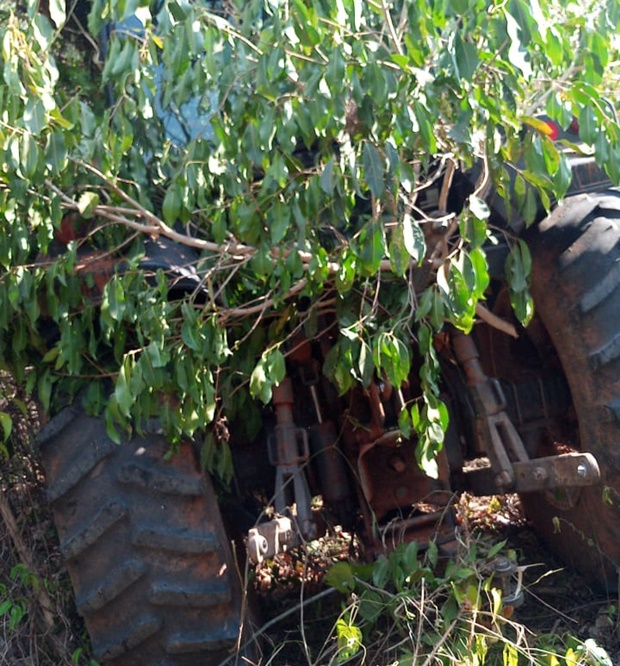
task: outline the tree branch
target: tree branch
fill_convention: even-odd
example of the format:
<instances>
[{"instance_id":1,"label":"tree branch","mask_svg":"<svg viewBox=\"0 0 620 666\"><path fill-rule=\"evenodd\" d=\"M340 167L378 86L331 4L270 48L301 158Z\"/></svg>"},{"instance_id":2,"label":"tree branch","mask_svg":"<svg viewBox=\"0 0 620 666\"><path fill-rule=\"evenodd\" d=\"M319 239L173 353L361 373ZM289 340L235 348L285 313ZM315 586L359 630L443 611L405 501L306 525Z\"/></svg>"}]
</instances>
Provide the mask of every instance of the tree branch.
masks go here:
<instances>
[{"instance_id":1,"label":"tree branch","mask_svg":"<svg viewBox=\"0 0 620 666\"><path fill-rule=\"evenodd\" d=\"M476 306L476 314L486 323L492 327L505 333L514 338L518 338L519 336L514 325L502 319L488 310L482 303L478 302Z\"/></svg>"}]
</instances>

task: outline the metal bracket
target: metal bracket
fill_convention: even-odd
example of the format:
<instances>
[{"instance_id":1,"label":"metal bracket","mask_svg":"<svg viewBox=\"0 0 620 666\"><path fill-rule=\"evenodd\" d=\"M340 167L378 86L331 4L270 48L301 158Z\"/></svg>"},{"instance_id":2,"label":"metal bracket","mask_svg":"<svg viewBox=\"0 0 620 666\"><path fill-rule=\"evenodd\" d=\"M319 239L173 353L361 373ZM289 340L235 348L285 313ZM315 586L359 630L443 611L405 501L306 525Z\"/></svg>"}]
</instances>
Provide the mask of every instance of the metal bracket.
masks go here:
<instances>
[{"instance_id":1,"label":"metal bracket","mask_svg":"<svg viewBox=\"0 0 620 666\"><path fill-rule=\"evenodd\" d=\"M515 491L520 492L528 492L553 488L559 488L594 485L600 482L601 476L598 464L594 456L589 453L569 453L549 457L532 459L524 462L517 462L513 465L516 475L516 484Z\"/></svg>"},{"instance_id":2,"label":"metal bracket","mask_svg":"<svg viewBox=\"0 0 620 666\"><path fill-rule=\"evenodd\" d=\"M291 519L284 516L278 516L268 522L260 524L256 527L249 530L248 535L247 548L250 561L254 564L260 563L265 559L271 558L278 553L283 552L295 545L296 541L295 533Z\"/></svg>"},{"instance_id":3,"label":"metal bracket","mask_svg":"<svg viewBox=\"0 0 620 666\"><path fill-rule=\"evenodd\" d=\"M502 593L502 599L504 604L516 608L520 607L524 602L524 594L522 585L523 567L519 567L516 563L506 557L501 556L496 558L491 565L491 569Z\"/></svg>"},{"instance_id":4,"label":"metal bracket","mask_svg":"<svg viewBox=\"0 0 620 666\"><path fill-rule=\"evenodd\" d=\"M532 492L546 489L597 485L601 477L597 461L591 453L571 453L541 458L530 459L519 434L505 411L505 399L499 383L484 373L474 341L471 337L455 331L453 335L453 343L456 356L467 377L467 383L474 397L477 415L476 424L480 438L491 465L491 470L476 470L466 473L475 490L481 494L497 492ZM493 483L489 484L489 471L493 478Z\"/></svg>"},{"instance_id":5,"label":"metal bracket","mask_svg":"<svg viewBox=\"0 0 620 666\"><path fill-rule=\"evenodd\" d=\"M315 538L317 530L312 514L311 498L307 480L302 466L308 462L310 456L308 434L305 429L296 427L293 418L293 395L291 379L286 378L272 391L277 423L274 434L268 441L268 449L270 461L276 468L274 503L277 514L284 514L289 506L296 503L296 515L300 530L304 538L311 539Z\"/></svg>"}]
</instances>

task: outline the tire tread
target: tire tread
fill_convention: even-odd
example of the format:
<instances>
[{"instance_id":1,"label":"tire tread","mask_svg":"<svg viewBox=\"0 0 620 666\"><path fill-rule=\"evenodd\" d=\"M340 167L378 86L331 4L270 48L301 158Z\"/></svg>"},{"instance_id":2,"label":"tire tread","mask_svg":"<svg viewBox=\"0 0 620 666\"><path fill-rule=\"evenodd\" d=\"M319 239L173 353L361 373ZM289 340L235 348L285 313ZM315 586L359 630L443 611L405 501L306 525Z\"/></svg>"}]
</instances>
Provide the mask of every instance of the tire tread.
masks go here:
<instances>
[{"instance_id":1,"label":"tire tread","mask_svg":"<svg viewBox=\"0 0 620 666\"><path fill-rule=\"evenodd\" d=\"M43 431L41 450L53 502L52 506L63 552L72 579L78 610L83 616L91 638L95 659L111 666L149 666L157 664L215 666L230 656L229 649L235 644L240 628L241 590L216 498L209 480L201 472L191 445L182 443L179 453L166 460L168 446L161 434L150 431L144 438L124 441L117 445L107 438L104 421L72 410L70 416L62 413Z\"/></svg>"}]
</instances>

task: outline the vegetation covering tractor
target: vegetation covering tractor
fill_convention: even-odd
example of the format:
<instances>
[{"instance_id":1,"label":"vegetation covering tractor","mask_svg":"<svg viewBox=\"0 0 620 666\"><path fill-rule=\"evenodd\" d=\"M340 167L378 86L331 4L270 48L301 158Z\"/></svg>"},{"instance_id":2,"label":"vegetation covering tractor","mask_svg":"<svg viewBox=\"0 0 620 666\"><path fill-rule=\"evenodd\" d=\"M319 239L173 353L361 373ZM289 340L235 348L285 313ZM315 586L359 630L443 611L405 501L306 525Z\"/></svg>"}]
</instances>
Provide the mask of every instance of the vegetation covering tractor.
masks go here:
<instances>
[{"instance_id":1,"label":"vegetation covering tractor","mask_svg":"<svg viewBox=\"0 0 620 666\"><path fill-rule=\"evenodd\" d=\"M35 41L24 65L18 20L4 34L3 57L8 101L0 135L8 160L0 175L2 215L11 230L0 249L7 276L2 283L3 363L52 416L38 435L48 494L76 597L98 660L111 666L220 664L231 657L247 616L235 544L243 543L251 563L258 563L338 525L357 534L369 558L406 540L450 554L454 544L454 496L518 493L529 517L552 551L601 586L615 588L620 561L618 436L620 429L620 194L616 191L618 142L614 113L590 84L545 93L542 116L520 112L515 97L554 39L526 2L461 11L464 2L437 3L423 15L418 3L376 4L343 3L250 3L229 21L206 3L92 3L89 32L104 36L102 79L111 102L96 120L90 101L53 92L58 76L45 47L67 16L58 2L49 2L49 19L31 12ZM599 78L605 51L595 38L583 71ZM484 50L469 35L484 35Z\"/></svg>"},{"instance_id":2,"label":"vegetation covering tractor","mask_svg":"<svg viewBox=\"0 0 620 666\"><path fill-rule=\"evenodd\" d=\"M97 658L108 664L156 663L165 654L171 663L219 663L237 639L242 618L241 587L225 524L238 534L243 524L250 561L256 563L321 534L329 524L356 531L370 556L405 540L434 541L446 555L454 544L453 506L456 493L466 491L477 496L518 492L530 518L551 550L600 585L614 587L620 552L613 525L616 518L617 372L616 275L620 257L620 195L612 190L579 193L600 185L597 180L583 181L569 198L525 233L532 256L532 292L537 312L526 329L514 320L507 289L501 278L489 283L493 312L484 313L471 335L448 326L429 341L441 370L439 419L446 419L447 429L434 474L422 470L415 455L421 435L402 423L402 409L420 399L421 389L417 371L396 385L377 373L341 395L325 372L338 334L333 313L320 314L317 335L296 332L286 351L286 375L274 386L271 404L262 411L263 426L257 439L250 440L223 424L234 466L233 496L222 510L192 442L182 442L173 456L157 421L146 425L144 434L116 443L107 435L105 421L76 407L65 408L44 427L39 440L48 479L48 493L75 589L78 609L86 621ZM409 348L380 348L378 354L410 354L414 367L423 365L414 340ZM269 519L251 512L251 497L271 497ZM433 233L444 233L443 210ZM505 256L508 247L498 244L492 251ZM507 221L494 217L493 223L504 227Z\"/></svg>"}]
</instances>

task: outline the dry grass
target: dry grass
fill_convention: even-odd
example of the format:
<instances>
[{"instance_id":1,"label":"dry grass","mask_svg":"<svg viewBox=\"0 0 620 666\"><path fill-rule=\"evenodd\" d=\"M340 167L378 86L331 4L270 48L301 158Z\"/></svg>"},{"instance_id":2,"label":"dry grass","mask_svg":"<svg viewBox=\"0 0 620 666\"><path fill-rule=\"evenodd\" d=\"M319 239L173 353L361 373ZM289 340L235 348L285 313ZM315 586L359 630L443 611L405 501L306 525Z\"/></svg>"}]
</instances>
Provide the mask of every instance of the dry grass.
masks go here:
<instances>
[{"instance_id":1,"label":"dry grass","mask_svg":"<svg viewBox=\"0 0 620 666\"><path fill-rule=\"evenodd\" d=\"M60 554L50 509L46 500L43 476L34 439L38 428L38 418L34 406L25 402L5 380L1 385L3 397L0 403L0 410L10 414L14 425L11 436L4 449L0 451L0 634L0 666L62 666L88 663L87 650L82 650L88 643L82 623L75 610L69 578ZM71 656L78 650L74 661ZM85 656L77 657L81 651Z\"/></svg>"}]
</instances>

